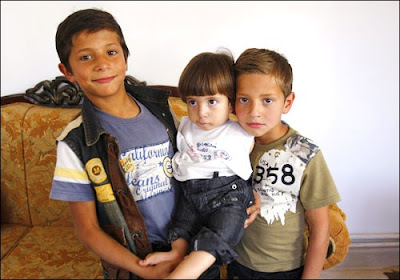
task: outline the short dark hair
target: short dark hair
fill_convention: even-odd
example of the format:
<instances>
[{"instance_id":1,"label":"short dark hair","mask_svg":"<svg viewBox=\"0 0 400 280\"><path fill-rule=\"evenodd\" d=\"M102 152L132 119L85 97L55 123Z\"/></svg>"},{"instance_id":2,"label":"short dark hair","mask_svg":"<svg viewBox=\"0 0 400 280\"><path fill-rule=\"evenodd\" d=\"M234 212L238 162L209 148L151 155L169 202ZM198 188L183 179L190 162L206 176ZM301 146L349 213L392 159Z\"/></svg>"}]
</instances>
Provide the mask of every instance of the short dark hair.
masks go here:
<instances>
[{"instance_id":1,"label":"short dark hair","mask_svg":"<svg viewBox=\"0 0 400 280\"><path fill-rule=\"evenodd\" d=\"M120 26L110 13L97 9L84 9L73 13L67 17L64 21L59 24L56 35L56 48L61 63L65 65L66 69L72 73L69 61L72 45L72 41L73 37L84 31L91 33L93 33L104 29L116 32L119 37L120 43L126 60L129 55L129 50L127 46Z\"/></svg>"},{"instance_id":2,"label":"short dark hair","mask_svg":"<svg viewBox=\"0 0 400 280\"><path fill-rule=\"evenodd\" d=\"M233 68L234 61L232 55L226 51L217 53L207 52L201 53L192 58L181 74L178 86L178 93L182 100L186 102L187 96L202 96L220 94L226 95L231 105L235 105L235 82Z\"/></svg>"},{"instance_id":3,"label":"short dark hair","mask_svg":"<svg viewBox=\"0 0 400 280\"><path fill-rule=\"evenodd\" d=\"M275 78L277 83L283 92L285 99L292 91L293 75L292 68L287 59L282 55L274 51L266 49L249 48L242 53L237 60L234 67L236 78L242 74L256 73L261 74L270 75Z\"/></svg>"}]
</instances>

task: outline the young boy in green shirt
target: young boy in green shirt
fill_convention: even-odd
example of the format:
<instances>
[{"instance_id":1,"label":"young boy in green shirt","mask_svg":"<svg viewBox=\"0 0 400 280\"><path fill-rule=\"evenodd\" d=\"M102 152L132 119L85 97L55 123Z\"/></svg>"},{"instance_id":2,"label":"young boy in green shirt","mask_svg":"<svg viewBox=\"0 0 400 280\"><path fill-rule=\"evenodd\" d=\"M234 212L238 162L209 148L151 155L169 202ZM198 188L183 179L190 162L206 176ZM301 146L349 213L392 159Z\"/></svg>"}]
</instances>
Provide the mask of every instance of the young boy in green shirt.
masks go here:
<instances>
[{"instance_id":1,"label":"young boy in green shirt","mask_svg":"<svg viewBox=\"0 0 400 280\"><path fill-rule=\"evenodd\" d=\"M239 258L228 266L228 278L245 279L315 279L320 277L329 244L329 215L328 206L339 201L340 197L319 147L309 139L303 136L281 120L281 115L289 112L293 104L295 97L292 87L293 76L291 67L286 58L271 50L251 48L243 52L235 63L236 85L236 97L235 112L242 127L250 134L255 136L256 143L251 155L253 170L253 186L261 198L260 213L255 220L245 231L243 238L236 247ZM310 231L309 244L306 251L304 239L304 231L307 222Z\"/></svg>"}]
</instances>

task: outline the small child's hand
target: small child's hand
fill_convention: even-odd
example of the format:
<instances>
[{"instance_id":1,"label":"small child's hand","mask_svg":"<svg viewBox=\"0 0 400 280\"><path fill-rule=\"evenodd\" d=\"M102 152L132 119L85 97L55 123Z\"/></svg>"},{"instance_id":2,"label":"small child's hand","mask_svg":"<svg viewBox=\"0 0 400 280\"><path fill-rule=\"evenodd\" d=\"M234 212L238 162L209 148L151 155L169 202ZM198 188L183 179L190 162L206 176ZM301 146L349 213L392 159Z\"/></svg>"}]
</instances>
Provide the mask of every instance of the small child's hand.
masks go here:
<instances>
[{"instance_id":1,"label":"small child's hand","mask_svg":"<svg viewBox=\"0 0 400 280\"><path fill-rule=\"evenodd\" d=\"M145 259L139 261L139 265L142 266L155 265L165 261L170 261L174 260L174 258L173 254L170 253L172 252L154 252L156 253L151 253L147 255Z\"/></svg>"},{"instance_id":2,"label":"small child's hand","mask_svg":"<svg viewBox=\"0 0 400 280\"><path fill-rule=\"evenodd\" d=\"M244 228L247 228L255 219L260 211L261 203L261 201L260 197L257 192L253 190L255 201L253 205L247 208L247 214L249 215L248 219L246 219L244 226Z\"/></svg>"}]
</instances>

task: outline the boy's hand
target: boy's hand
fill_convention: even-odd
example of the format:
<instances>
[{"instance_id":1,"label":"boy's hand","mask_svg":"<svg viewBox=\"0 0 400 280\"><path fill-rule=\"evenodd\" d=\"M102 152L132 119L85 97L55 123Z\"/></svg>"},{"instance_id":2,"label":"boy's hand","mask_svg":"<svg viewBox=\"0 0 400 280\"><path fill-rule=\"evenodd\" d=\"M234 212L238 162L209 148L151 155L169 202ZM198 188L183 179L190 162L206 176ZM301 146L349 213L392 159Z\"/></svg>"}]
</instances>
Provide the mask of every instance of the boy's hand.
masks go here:
<instances>
[{"instance_id":1,"label":"boy's hand","mask_svg":"<svg viewBox=\"0 0 400 280\"><path fill-rule=\"evenodd\" d=\"M183 257L179 257L173 250L169 252L157 252L148 254L144 260L139 260L138 264L143 267L146 271L145 273L146 277L144 278L149 278L155 279L166 278L178 265L182 261Z\"/></svg>"},{"instance_id":2,"label":"boy's hand","mask_svg":"<svg viewBox=\"0 0 400 280\"><path fill-rule=\"evenodd\" d=\"M157 252L148 254L144 260L139 260L138 263L146 272L146 278L151 278L156 279L165 278L169 276L171 272L175 269L184 258L187 252L188 248L188 244L183 238L179 238L173 242L171 251L167 252Z\"/></svg>"},{"instance_id":3,"label":"boy's hand","mask_svg":"<svg viewBox=\"0 0 400 280\"><path fill-rule=\"evenodd\" d=\"M174 261L175 259L174 255L170 252L154 252L156 253L152 253L148 254L144 260L140 260L139 263L140 266L156 265L162 262L167 261Z\"/></svg>"},{"instance_id":4,"label":"boy's hand","mask_svg":"<svg viewBox=\"0 0 400 280\"><path fill-rule=\"evenodd\" d=\"M247 214L249 215L248 219L246 219L244 226L244 228L247 228L255 219L260 211L261 203L260 197L257 192L253 190L254 195L255 199L255 203L247 209Z\"/></svg>"}]
</instances>

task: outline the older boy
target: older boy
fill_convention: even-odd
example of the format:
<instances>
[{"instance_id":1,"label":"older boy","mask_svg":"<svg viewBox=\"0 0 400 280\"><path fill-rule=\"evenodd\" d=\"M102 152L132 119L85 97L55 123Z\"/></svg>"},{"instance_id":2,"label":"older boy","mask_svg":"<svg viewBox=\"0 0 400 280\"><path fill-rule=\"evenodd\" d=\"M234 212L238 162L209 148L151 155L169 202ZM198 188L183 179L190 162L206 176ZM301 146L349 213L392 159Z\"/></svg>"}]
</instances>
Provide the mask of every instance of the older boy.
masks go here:
<instances>
[{"instance_id":1,"label":"older boy","mask_svg":"<svg viewBox=\"0 0 400 280\"><path fill-rule=\"evenodd\" d=\"M69 201L70 208L78 237L86 247L95 252L102 260L105 278L129 278L129 272L142 277L158 278L164 276L165 263L157 267L139 267L138 261L152 251L152 245L165 244L167 227L175 206L176 194L173 181L166 166L174 154L175 136L176 131L167 103L168 93L143 87L134 87L124 84L129 52L119 25L109 13L99 10L89 9L75 12L69 16L59 25L56 36L56 47L60 60L59 69L70 81L78 83L85 95L81 115L68 125L58 139L56 168L50 198Z\"/></svg>"},{"instance_id":2,"label":"older boy","mask_svg":"<svg viewBox=\"0 0 400 280\"><path fill-rule=\"evenodd\" d=\"M167 241L167 230L176 204L177 192L175 187L176 181L172 178L171 162L176 146L175 142L176 130L168 105L168 92L144 87L134 87L124 83L129 52L120 27L111 14L97 9L79 10L67 17L58 27L56 38L56 47L61 62L59 68L69 81L78 83L85 95L81 114L67 126L57 140L57 161L50 198L68 201L77 234L82 243L101 258L105 278L159 278L164 276L180 262L186 252L181 251L174 259L155 266L141 267L137 262L153 251L167 251L171 249Z\"/></svg>"},{"instance_id":3,"label":"older boy","mask_svg":"<svg viewBox=\"0 0 400 280\"><path fill-rule=\"evenodd\" d=\"M247 228L241 241L236 249L240 257L228 267L228 278L244 279L314 279L320 277L327 251L329 239L329 222L328 205L338 202L340 198L320 149L309 139L301 135L287 124L281 120L281 115L289 112L293 104L295 96L292 90L292 69L285 57L273 51L255 48L244 51L237 60L235 67L237 91L235 108L239 123L250 134L255 136L256 144L251 154L253 170L253 186L261 197L261 210L255 221ZM308 249L305 253L303 238L306 223L308 223L310 233Z\"/></svg>"}]
</instances>

